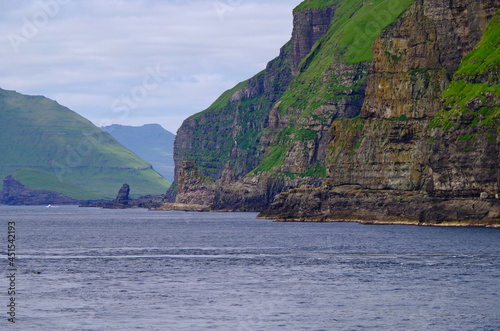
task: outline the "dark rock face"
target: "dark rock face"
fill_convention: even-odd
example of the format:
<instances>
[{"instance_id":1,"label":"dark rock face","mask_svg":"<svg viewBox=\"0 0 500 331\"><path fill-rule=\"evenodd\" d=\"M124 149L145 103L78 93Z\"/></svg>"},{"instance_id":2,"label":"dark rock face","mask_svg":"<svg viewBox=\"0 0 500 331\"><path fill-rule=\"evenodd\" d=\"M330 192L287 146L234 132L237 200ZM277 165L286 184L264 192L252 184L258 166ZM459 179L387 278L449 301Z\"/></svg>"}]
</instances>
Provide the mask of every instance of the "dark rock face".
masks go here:
<instances>
[{"instance_id":1,"label":"dark rock face","mask_svg":"<svg viewBox=\"0 0 500 331\"><path fill-rule=\"evenodd\" d=\"M303 187L278 195L272 205L260 216L282 220L291 219L313 219L408 220L433 224L451 221L493 221L500 218L499 181L500 158L498 127L487 122L486 117L478 114L481 110L486 113L491 109L498 109L500 101L490 93L468 101L444 124L440 124L440 110L452 109L456 99L443 100L441 96L451 83L461 80L472 84L479 83L495 84L495 75L453 76L464 56L471 52L484 34L488 22L500 7L500 1L465 1L417 0L394 24L388 27L374 43L374 57L367 80L366 95L360 119L355 121L337 121L333 123L327 157L327 179L321 188Z\"/></svg>"},{"instance_id":2,"label":"dark rock face","mask_svg":"<svg viewBox=\"0 0 500 331\"><path fill-rule=\"evenodd\" d=\"M69 204L77 204L82 203L79 201L52 191L31 189L23 184L10 174L3 181L3 189L0 193L0 203L10 205L26 205Z\"/></svg>"},{"instance_id":3,"label":"dark rock face","mask_svg":"<svg viewBox=\"0 0 500 331\"><path fill-rule=\"evenodd\" d=\"M375 54L367 81L368 86L361 117L378 119L348 123L336 122L332 127L332 138L329 151L330 162L328 180L329 185L357 184L366 189L388 189L409 191L424 190L432 194L455 196L478 196L482 190L495 195L498 188L498 143L490 143L498 138L495 129L483 127L482 123L471 127L472 118L465 116L456 119L452 128L445 130L441 128L430 129L431 119L444 107L441 95L450 82L449 78L458 68L462 57L468 54L480 40L493 13L500 8L500 1L419 1L415 2L394 24L385 30L373 46ZM379 120L403 116L404 119L392 121ZM461 137L476 137L470 140L462 140ZM488 106L496 107L492 100Z\"/></svg>"},{"instance_id":4,"label":"dark rock face","mask_svg":"<svg viewBox=\"0 0 500 331\"><path fill-rule=\"evenodd\" d=\"M213 208L217 210L261 210L267 208L276 194L304 184L318 186L322 184L323 178L317 174L304 175L314 168L324 168L326 152L330 138L329 133L330 127L336 119L356 116L360 113L364 98L365 78L368 72L368 63L351 64L340 60L331 62L327 70L321 74L323 78L316 81L307 81L300 83L310 85L313 90L322 91L327 95L336 95L307 115L303 105L283 106L281 100L275 103L268 114L267 120L260 139L260 162L265 154L277 146L281 146L285 149L283 160L275 174L264 172L256 174L248 174L248 171L255 169L260 163L253 163L244 173L235 172L231 180L217 181ZM294 13L296 25L292 39L292 58L296 59L296 64L292 64L292 70L312 48L313 44L327 32L335 12L333 5L322 10L311 9ZM305 98L310 105L323 99L315 94L310 96L298 95L296 101ZM295 86L289 85L288 92L295 90ZM281 174L295 174L291 178ZM304 133L311 138L303 138ZM237 153L230 156L236 157Z\"/></svg>"},{"instance_id":5,"label":"dark rock face","mask_svg":"<svg viewBox=\"0 0 500 331\"><path fill-rule=\"evenodd\" d=\"M233 211L261 211L267 208L273 201L275 196L280 193L299 186L303 183L307 183L314 187L320 186L323 181L319 178L302 178L290 179L265 173L258 176L247 176L238 181L232 181L224 183L218 180L212 209L216 210Z\"/></svg>"},{"instance_id":6,"label":"dark rock face","mask_svg":"<svg viewBox=\"0 0 500 331\"><path fill-rule=\"evenodd\" d=\"M431 198L425 194L414 192L403 192L392 190L364 190L358 186L340 186L342 187L312 189L308 187L290 190L277 196L270 208L259 215L260 218L269 218L284 221L293 221L314 220L318 221L337 220L350 220L373 221L382 220L398 222L411 221L420 223L435 224L453 221L464 222L487 221L481 225L487 225L490 220L492 225L498 225L492 221L500 215L500 201L495 199L469 199Z\"/></svg>"},{"instance_id":7,"label":"dark rock face","mask_svg":"<svg viewBox=\"0 0 500 331\"><path fill-rule=\"evenodd\" d=\"M424 188L431 196L440 197L473 197L478 198L483 194L490 198L499 197L500 177L500 143L498 130L487 126L483 127L481 122L476 126L471 126L467 116L462 116L456 119L455 126L447 130L433 129L430 134L432 141L429 145L428 170L426 174L426 184ZM471 137L471 139L463 139L463 137Z\"/></svg>"},{"instance_id":8,"label":"dark rock face","mask_svg":"<svg viewBox=\"0 0 500 331\"><path fill-rule=\"evenodd\" d=\"M441 94L449 83L452 75L458 68L463 57L468 54L481 39L488 23L498 9L499 2L488 0L456 0L452 1L432 0L416 0L405 13L383 32L373 45L374 56L367 81L366 97L361 116L365 118L395 118L403 115L409 118L426 118L435 116L442 107Z\"/></svg>"},{"instance_id":9,"label":"dark rock face","mask_svg":"<svg viewBox=\"0 0 500 331\"><path fill-rule=\"evenodd\" d=\"M426 139L430 120L411 120L403 121L360 120L352 122L340 121L333 123L331 137L327 158L329 162L327 170L327 183L331 186L338 186L348 184L354 184L359 185L366 189L377 190L389 189L409 191L417 190L423 187L423 176L429 151Z\"/></svg>"},{"instance_id":10,"label":"dark rock face","mask_svg":"<svg viewBox=\"0 0 500 331\"><path fill-rule=\"evenodd\" d=\"M178 135L177 173L178 193L176 202L208 205L215 210L265 211L260 216L284 220L322 220L340 218L374 220L410 220L419 222L482 221L500 218L500 140L498 130L486 117L488 109L499 109L500 99L493 93L483 93L461 105L459 99L444 100L444 94L452 84L462 79L470 83L498 84L498 73L480 73L466 78L455 75L464 56L472 52L484 34L489 22L500 7L500 0L425 0L417 0L373 42L373 62L350 63L339 54L321 54L329 38L323 38L335 16L335 6L298 12L294 19L295 26L291 44L282 50L281 64L286 63L286 70L265 71L227 97L226 111L208 111L186 121ZM452 107L455 102L463 113L455 115L444 124L439 114ZM264 77L286 77L287 88L278 90L277 79L266 85ZM315 67L317 53L328 60ZM241 135L257 137L242 145ZM318 71L300 71L309 65Z\"/></svg>"},{"instance_id":11,"label":"dark rock face","mask_svg":"<svg viewBox=\"0 0 500 331\"><path fill-rule=\"evenodd\" d=\"M335 13L335 9L334 4L323 9L311 9L300 11L294 13L292 39L292 52L291 56L292 74L297 76L299 63L308 55L315 43L323 37L330 27L331 21Z\"/></svg>"},{"instance_id":12,"label":"dark rock face","mask_svg":"<svg viewBox=\"0 0 500 331\"><path fill-rule=\"evenodd\" d=\"M129 198L130 188L128 184L123 184L123 185L120 189L114 201L117 202L121 203L125 203L128 202Z\"/></svg>"},{"instance_id":13,"label":"dark rock face","mask_svg":"<svg viewBox=\"0 0 500 331\"><path fill-rule=\"evenodd\" d=\"M336 119L356 117L360 113L364 98L364 91L365 85L362 81L368 72L367 63L349 64L340 61L332 64L322 82L311 82L318 89L324 89L330 86L338 84L342 86L342 91L333 93L336 97L332 101L317 108L309 116L304 116L303 109L292 107L282 110L280 114L276 116L274 128L270 128L262 138L262 143L265 148L271 148L280 143L279 140L287 129L293 128L298 131L315 133L315 139L297 139L290 145L279 171L285 173L301 174L306 172L317 163L324 165L327 148L330 140L330 127ZM276 107L281 106L277 103Z\"/></svg>"},{"instance_id":14,"label":"dark rock face","mask_svg":"<svg viewBox=\"0 0 500 331\"><path fill-rule=\"evenodd\" d=\"M181 204L204 205L210 206L213 202L215 191L215 184L213 180L202 173L198 168L194 161L182 161L177 170L178 186L177 188L178 192L175 202Z\"/></svg>"},{"instance_id":15,"label":"dark rock face","mask_svg":"<svg viewBox=\"0 0 500 331\"><path fill-rule=\"evenodd\" d=\"M262 132L268 125L267 121L272 104L276 102L284 92L292 79L290 61L290 44L286 44L281 50L279 56L268 64L265 70L241 85L243 86L226 92L218 101L220 105L214 106L185 120L177 133L174 146L174 160L177 170L183 161L194 160L204 174L216 180L220 178L228 160L235 171L236 177L241 177L257 166L262 158L262 151L260 147L260 139ZM177 176L173 183L179 182Z\"/></svg>"}]
</instances>

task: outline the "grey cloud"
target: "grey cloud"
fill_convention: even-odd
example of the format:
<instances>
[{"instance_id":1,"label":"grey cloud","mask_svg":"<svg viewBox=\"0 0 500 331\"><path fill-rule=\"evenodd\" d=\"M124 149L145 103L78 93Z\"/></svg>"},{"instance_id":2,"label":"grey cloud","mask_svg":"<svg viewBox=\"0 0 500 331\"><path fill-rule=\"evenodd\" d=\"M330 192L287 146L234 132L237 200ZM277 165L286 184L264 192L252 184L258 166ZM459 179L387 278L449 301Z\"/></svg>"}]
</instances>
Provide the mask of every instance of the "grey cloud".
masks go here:
<instances>
[{"instance_id":1,"label":"grey cloud","mask_svg":"<svg viewBox=\"0 0 500 331\"><path fill-rule=\"evenodd\" d=\"M183 119L209 106L222 92L262 70L267 62L277 55L280 47L290 38L292 26L292 9L302 1L218 0L213 1L117 0L41 0L45 5L60 1L57 13L55 4L47 15L47 22L40 21L37 33L20 44L16 54L8 37L14 33L23 37L23 27L37 16L43 10L38 0L1 4L0 38L0 87L17 90L21 93L43 95L54 98L97 124L104 120L129 125L139 125L156 121L171 131L176 131ZM147 96L142 98L140 87L148 73L147 68L161 66L167 77L155 89L147 90ZM126 118L112 111L115 99L134 93L141 97L137 107L129 112Z\"/></svg>"}]
</instances>

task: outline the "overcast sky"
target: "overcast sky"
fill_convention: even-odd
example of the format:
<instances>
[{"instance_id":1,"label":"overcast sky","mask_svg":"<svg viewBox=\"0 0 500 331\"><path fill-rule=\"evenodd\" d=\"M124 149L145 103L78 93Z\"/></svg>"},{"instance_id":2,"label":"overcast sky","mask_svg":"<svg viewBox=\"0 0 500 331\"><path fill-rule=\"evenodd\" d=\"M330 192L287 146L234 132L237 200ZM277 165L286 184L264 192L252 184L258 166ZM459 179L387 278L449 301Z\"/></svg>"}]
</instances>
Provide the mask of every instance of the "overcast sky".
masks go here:
<instances>
[{"instance_id":1,"label":"overcast sky","mask_svg":"<svg viewBox=\"0 0 500 331\"><path fill-rule=\"evenodd\" d=\"M99 126L112 124L139 125L157 122L174 134L185 118L206 108L224 91L264 69L267 63L279 54L279 48L290 39L292 28L292 11L302 0L44 0L19 0L0 2L0 88L31 95L44 95L75 111Z\"/></svg>"}]
</instances>

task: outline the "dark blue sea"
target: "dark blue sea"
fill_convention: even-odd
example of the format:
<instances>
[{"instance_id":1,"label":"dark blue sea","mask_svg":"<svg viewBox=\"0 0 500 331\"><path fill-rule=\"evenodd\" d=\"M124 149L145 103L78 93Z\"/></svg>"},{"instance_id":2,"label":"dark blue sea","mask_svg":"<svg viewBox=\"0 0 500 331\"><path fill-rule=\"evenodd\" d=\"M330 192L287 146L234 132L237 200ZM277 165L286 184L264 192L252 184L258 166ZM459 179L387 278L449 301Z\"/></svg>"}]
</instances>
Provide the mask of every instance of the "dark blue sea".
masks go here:
<instances>
[{"instance_id":1,"label":"dark blue sea","mask_svg":"<svg viewBox=\"0 0 500 331\"><path fill-rule=\"evenodd\" d=\"M144 210L112 210L66 207L0 207L0 237L1 266L5 276L0 284L1 330L354 330L500 330L500 230L481 228L444 228L401 226L374 226L351 223L278 223L255 219L256 213L213 213L155 212ZM9 289L7 247L8 222L15 222L15 277L15 324L8 321Z\"/></svg>"}]
</instances>

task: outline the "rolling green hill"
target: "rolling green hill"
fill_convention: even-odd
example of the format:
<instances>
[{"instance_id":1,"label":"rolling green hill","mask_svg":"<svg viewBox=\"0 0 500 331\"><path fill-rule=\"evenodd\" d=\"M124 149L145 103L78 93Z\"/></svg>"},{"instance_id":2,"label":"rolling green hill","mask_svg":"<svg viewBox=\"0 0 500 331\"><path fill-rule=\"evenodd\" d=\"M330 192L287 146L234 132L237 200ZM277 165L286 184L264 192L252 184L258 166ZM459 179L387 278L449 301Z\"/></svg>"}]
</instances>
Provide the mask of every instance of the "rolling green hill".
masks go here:
<instances>
[{"instance_id":1,"label":"rolling green hill","mask_svg":"<svg viewBox=\"0 0 500 331\"><path fill-rule=\"evenodd\" d=\"M131 196L136 197L149 194L163 194L170 184L151 168L149 164L121 145L116 140L84 118L54 101L41 96L26 96L13 91L0 89L0 179L12 174L26 185L36 189L49 189L79 199L93 198L98 199L113 199L124 182L131 186Z\"/></svg>"}]
</instances>

